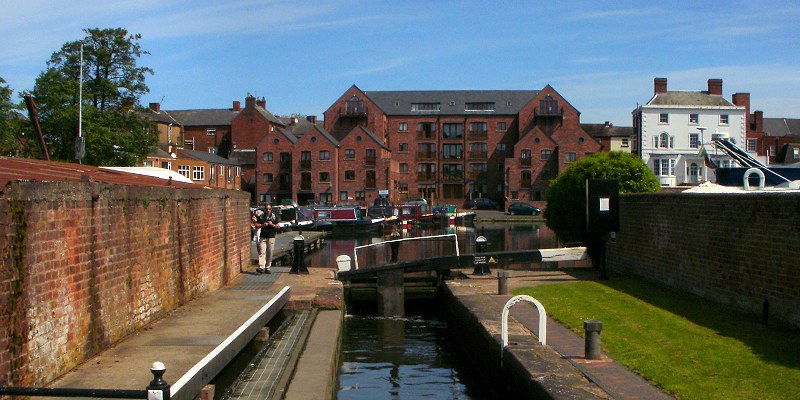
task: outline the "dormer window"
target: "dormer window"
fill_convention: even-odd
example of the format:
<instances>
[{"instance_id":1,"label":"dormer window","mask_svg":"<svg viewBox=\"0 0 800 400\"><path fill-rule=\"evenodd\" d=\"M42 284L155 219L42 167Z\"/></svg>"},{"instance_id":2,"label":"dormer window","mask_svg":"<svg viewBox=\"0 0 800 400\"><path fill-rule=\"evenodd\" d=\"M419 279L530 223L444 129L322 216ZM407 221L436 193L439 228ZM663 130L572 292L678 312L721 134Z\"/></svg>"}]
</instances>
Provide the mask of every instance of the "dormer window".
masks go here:
<instances>
[{"instance_id":1,"label":"dormer window","mask_svg":"<svg viewBox=\"0 0 800 400\"><path fill-rule=\"evenodd\" d=\"M436 112L440 111L440 103L411 103L411 112Z\"/></svg>"},{"instance_id":2,"label":"dormer window","mask_svg":"<svg viewBox=\"0 0 800 400\"><path fill-rule=\"evenodd\" d=\"M345 105L347 114L361 114L366 112L364 107L364 103L357 95L353 95L350 99L346 101Z\"/></svg>"},{"instance_id":3,"label":"dormer window","mask_svg":"<svg viewBox=\"0 0 800 400\"><path fill-rule=\"evenodd\" d=\"M539 109L540 114L551 115L558 114L558 101L551 96L552 95L548 95L540 101L540 111Z\"/></svg>"},{"instance_id":4,"label":"dormer window","mask_svg":"<svg viewBox=\"0 0 800 400\"><path fill-rule=\"evenodd\" d=\"M470 102L465 104L465 111L480 112L490 112L494 111L495 107L495 102Z\"/></svg>"}]
</instances>

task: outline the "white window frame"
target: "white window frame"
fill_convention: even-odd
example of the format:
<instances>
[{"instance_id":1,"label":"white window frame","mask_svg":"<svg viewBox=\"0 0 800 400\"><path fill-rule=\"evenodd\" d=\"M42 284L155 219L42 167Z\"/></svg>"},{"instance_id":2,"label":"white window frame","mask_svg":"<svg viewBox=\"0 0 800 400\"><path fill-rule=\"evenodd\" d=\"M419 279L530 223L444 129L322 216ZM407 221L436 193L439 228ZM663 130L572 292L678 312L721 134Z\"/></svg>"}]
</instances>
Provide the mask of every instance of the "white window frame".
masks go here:
<instances>
[{"instance_id":1,"label":"white window frame","mask_svg":"<svg viewBox=\"0 0 800 400\"><path fill-rule=\"evenodd\" d=\"M621 141L621 147L625 148L629 147L629 138L622 138Z\"/></svg>"},{"instance_id":2,"label":"white window frame","mask_svg":"<svg viewBox=\"0 0 800 400\"><path fill-rule=\"evenodd\" d=\"M747 151L750 152L756 152L757 150L757 139L753 138L748 138L747 141Z\"/></svg>"},{"instance_id":3,"label":"white window frame","mask_svg":"<svg viewBox=\"0 0 800 400\"><path fill-rule=\"evenodd\" d=\"M179 165L178 168L178 173L182 175L187 178L191 177L190 176L191 169L189 165Z\"/></svg>"},{"instance_id":4,"label":"white window frame","mask_svg":"<svg viewBox=\"0 0 800 400\"><path fill-rule=\"evenodd\" d=\"M675 170L676 160L674 159L664 158L666 159L654 159L653 170L654 174L659 177L663 176L667 176L671 177L675 176Z\"/></svg>"},{"instance_id":5,"label":"white window frame","mask_svg":"<svg viewBox=\"0 0 800 400\"><path fill-rule=\"evenodd\" d=\"M695 113L691 113L690 115L689 113L689 124L694 125L698 124L699 122L699 114Z\"/></svg>"},{"instance_id":6,"label":"white window frame","mask_svg":"<svg viewBox=\"0 0 800 400\"><path fill-rule=\"evenodd\" d=\"M407 132L408 130L408 123L406 122L400 122L398 127L398 131L401 132Z\"/></svg>"},{"instance_id":7,"label":"white window frame","mask_svg":"<svg viewBox=\"0 0 800 400\"><path fill-rule=\"evenodd\" d=\"M719 124L722 125L728 125L730 120L729 114L720 114L719 119Z\"/></svg>"},{"instance_id":8,"label":"white window frame","mask_svg":"<svg viewBox=\"0 0 800 400\"><path fill-rule=\"evenodd\" d=\"M208 128L207 131L207 136L216 136L217 131L216 128Z\"/></svg>"},{"instance_id":9,"label":"white window frame","mask_svg":"<svg viewBox=\"0 0 800 400\"><path fill-rule=\"evenodd\" d=\"M192 180L197 181L204 181L205 179L205 167L203 166L192 166Z\"/></svg>"},{"instance_id":10,"label":"white window frame","mask_svg":"<svg viewBox=\"0 0 800 400\"><path fill-rule=\"evenodd\" d=\"M668 124L669 122L669 114L667 113L660 113L659 116L659 124Z\"/></svg>"},{"instance_id":11,"label":"white window frame","mask_svg":"<svg viewBox=\"0 0 800 400\"><path fill-rule=\"evenodd\" d=\"M699 134L697 133L690 133L689 136L689 147L692 148L698 148L700 147L700 143Z\"/></svg>"}]
</instances>

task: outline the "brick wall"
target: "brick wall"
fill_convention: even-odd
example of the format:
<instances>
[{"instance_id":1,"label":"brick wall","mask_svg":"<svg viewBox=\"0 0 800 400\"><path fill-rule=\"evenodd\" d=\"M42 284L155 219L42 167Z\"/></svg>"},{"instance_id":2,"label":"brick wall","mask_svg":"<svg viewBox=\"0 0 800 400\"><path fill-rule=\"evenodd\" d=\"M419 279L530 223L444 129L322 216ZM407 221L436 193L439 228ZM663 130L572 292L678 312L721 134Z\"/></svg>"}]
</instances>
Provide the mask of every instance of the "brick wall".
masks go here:
<instances>
[{"instance_id":1,"label":"brick wall","mask_svg":"<svg viewBox=\"0 0 800 400\"><path fill-rule=\"evenodd\" d=\"M94 183L12 183L4 188L0 201L0 248L4 257L0 279L0 385L43 385L186 302L228 284L249 261L248 193L231 191L117 186Z\"/></svg>"},{"instance_id":2,"label":"brick wall","mask_svg":"<svg viewBox=\"0 0 800 400\"><path fill-rule=\"evenodd\" d=\"M770 315L800 327L800 264L797 251L800 247L800 194L783 193L735 195L659 193L655 194L623 195L620 202L620 230L617 241L608 245L608 267L612 271L641 276L647 279L689 291L703 297L748 311L760 313L765 299L770 303Z\"/></svg>"}]
</instances>

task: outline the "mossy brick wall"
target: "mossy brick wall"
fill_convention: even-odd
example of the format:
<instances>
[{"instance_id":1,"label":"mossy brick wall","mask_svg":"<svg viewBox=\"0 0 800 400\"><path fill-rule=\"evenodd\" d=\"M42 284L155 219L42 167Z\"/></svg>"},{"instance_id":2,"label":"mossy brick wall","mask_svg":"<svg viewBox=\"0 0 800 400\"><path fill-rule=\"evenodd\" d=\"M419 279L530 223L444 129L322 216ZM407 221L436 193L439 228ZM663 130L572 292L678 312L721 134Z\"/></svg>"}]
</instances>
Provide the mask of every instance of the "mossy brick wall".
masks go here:
<instances>
[{"instance_id":1,"label":"mossy brick wall","mask_svg":"<svg viewBox=\"0 0 800 400\"><path fill-rule=\"evenodd\" d=\"M607 262L610 271L636 275L688 291L705 298L751 312L760 313L765 299L769 301L771 316L800 327L800 194L790 193L739 194L741 195L658 193L648 194L622 195L620 203L620 228L616 243L609 243Z\"/></svg>"},{"instance_id":2,"label":"mossy brick wall","mask_svg":"<svg viewBox=\"0 0 800 400\"><path fill-rule=\"evenodd\" d=\"M236 191L118 186L94 183L12 183L4 188L0 197L0 250L4 256L0 279L0 385L43 385L190 300L222 287L234 279L249 262L249 193Z\"/></svg>"}]
</instances>

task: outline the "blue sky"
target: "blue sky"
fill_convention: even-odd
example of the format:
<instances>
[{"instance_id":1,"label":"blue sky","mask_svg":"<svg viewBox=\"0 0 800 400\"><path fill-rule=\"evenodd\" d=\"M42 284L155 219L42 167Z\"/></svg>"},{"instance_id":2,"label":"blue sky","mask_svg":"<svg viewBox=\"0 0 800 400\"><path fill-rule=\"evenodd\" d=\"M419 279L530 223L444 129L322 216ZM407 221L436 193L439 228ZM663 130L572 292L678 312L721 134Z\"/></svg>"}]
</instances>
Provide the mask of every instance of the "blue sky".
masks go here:
<instances>
[{"instance_id":1,"label":"blue sky","mask_svg":"<svg viewBox=\"0 0 800 400\"><path fill-rule=\"evenodd\" d=\"M148 0L126 1L3 1L0 23L0 74L16 92L30 89L49 58L65 42L82 38L84 27L123 28L142 35L141 46L151 54L141 57L140 64L156 70L147 80L151 92L140 99L142 103L161 102L164 109L225 108L250 93L266 99L268 109L279 116L294 113L318 116L354 83L363 90L540 89L549 83L582 112L582 123L610 121L619 126L631 126L631 110L652 97L653 77L667 77L670 90L705 90L709 78L723 78L723 94L728 100L734 92L750 92L752 108L765 111L765 117L800 117L800 3L793 1L630 2L456 1L259 1L255 0L191 1Z\"/></svg>"}]
</instances>

